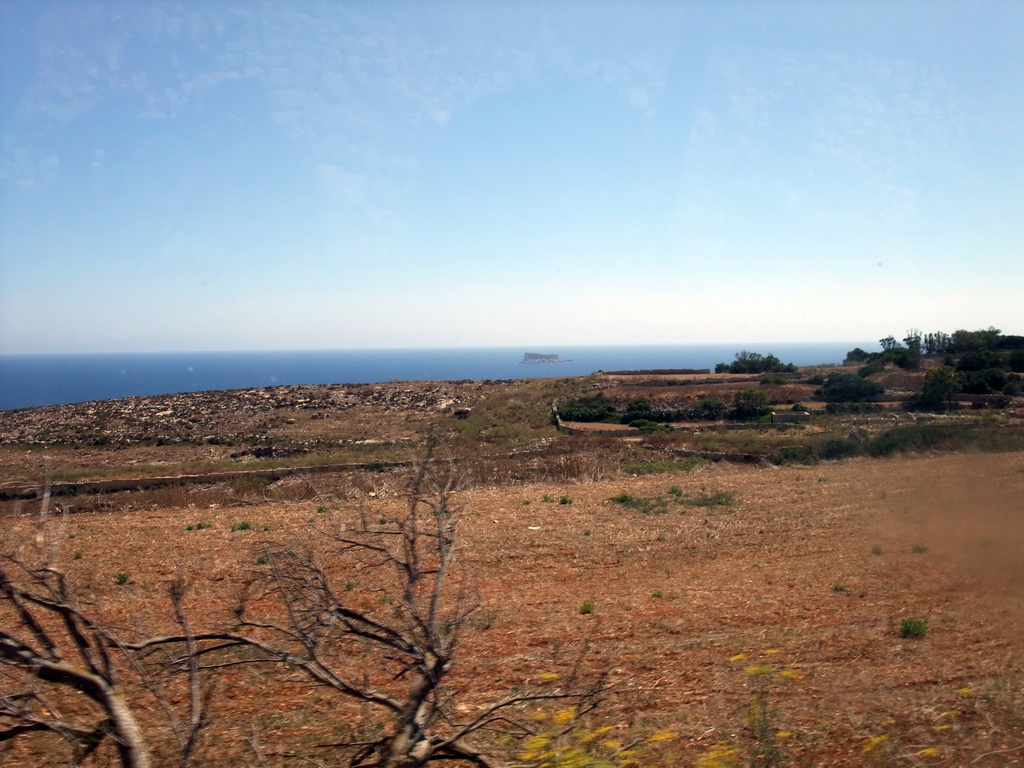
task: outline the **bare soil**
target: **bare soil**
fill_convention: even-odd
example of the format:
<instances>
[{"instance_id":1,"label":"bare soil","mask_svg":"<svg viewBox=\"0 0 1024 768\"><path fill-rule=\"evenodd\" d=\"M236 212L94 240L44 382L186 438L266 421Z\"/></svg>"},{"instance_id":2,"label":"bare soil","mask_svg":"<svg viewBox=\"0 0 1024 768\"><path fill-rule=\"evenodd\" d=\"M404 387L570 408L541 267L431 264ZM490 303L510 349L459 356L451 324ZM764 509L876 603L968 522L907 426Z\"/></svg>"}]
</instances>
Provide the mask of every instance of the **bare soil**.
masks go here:
<instances>
[{"instance_id":1,"label":"bare soil","mask_svg":"<svg viewBox=\"0 0 1024 768\"><path fill-rule=\"evenodd\" d=\"M465 637L451 683L460 713L570 666L582 650L586 670L610 670L614 690L590 719L624 734L672 727L679 737L666 745L665 764L690 765L717 742L750 743L750 694L760 689L770 701L769 725L789 765L1015 765L1024 763L1024 454L1010 453L865 460L786 468L715 464L680 473L603 480L470 488L458 496L465 508L460 541L464 581L480 593L481 609ZM196 582L189 610L196 629L230 624L232 607L266 540L327 547L309 528L327 518L317 502L265 502L243 507L163 507L142 512L106 511L69 515L61 535L62 563L93 609L112 625L147 633L171 628L166 586L181 568ZM265 750L290 749L335 764L314 745L375 724L372 714L317 689L242 666L221 673L198 765L256 764L247 742L257 732ZM68 755L52 738L33 736L7 744L0 758L5 766L63 765ZM383 473L369 486L325 500L331 511L366 505L384 512L397 503L400 478ZM31 540L32 504L25 502L19 515L3 519L4 547ZM622 495L665 502L662 513L646 514L611 500ZM371 596L372 573L346 574L339 564L336 576ZM901 638L900 624L906 617L927 620L926 637ZM112 754L103 751L95 764L112 765ZM129 689L129 697L146 704L146 693ZM593 602L593 613L579 613L584 601ZM120 573L130 574L129 584L115 583ZM231 530L244 519L250 530ZM212 527L186 531L200 521Z\"/></svg>"}]
</instances>

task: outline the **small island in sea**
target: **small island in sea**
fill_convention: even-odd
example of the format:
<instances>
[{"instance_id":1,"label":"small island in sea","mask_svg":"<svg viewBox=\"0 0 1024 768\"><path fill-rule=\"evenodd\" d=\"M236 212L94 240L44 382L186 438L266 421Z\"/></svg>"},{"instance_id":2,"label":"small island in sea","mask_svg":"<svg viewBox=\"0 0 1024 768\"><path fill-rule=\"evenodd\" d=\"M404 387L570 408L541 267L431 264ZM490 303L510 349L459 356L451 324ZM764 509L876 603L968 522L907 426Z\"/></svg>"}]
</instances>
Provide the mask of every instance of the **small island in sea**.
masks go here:
<instances>
[{"instance_id":1,"label":"small island in sea","mask_svg":"<svg viewBox=\"0 0 1024 768\"><path fill-rule=\"evenodd\" d=\"M560 363L567 363L574 361L561 359L558 354L545 354L526 352L521 362L525 364Z\"/></svg>"}]
</instances>

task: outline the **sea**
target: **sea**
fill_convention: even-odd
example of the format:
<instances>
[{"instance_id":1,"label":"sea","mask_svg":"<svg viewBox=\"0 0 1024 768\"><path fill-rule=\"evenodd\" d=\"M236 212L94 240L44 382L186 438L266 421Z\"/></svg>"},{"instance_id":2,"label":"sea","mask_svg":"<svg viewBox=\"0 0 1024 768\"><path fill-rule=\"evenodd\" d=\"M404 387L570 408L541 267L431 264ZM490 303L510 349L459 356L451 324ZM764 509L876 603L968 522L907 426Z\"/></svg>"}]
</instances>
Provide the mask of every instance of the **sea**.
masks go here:
<instances>
[{"instance_id":1,"label":"sea","mask_svg":"<svg viewBox=\"0 0 1024 768\"><path fill-rule=\"evenodd\" d=\"M423 380L494 380L587 375L599 371L678 368L713 369L718 362L731 362L741 350L773 355L799 366L842 362L847 352L857 346L871 350L878 342L856 342L589 346L404 349L293 351L190 352L71 354L0 355L0 411L138 396L304 384L347 384ZM523 363L525 352L557 355L564 363Z\"/></svg>"}]
</instances>

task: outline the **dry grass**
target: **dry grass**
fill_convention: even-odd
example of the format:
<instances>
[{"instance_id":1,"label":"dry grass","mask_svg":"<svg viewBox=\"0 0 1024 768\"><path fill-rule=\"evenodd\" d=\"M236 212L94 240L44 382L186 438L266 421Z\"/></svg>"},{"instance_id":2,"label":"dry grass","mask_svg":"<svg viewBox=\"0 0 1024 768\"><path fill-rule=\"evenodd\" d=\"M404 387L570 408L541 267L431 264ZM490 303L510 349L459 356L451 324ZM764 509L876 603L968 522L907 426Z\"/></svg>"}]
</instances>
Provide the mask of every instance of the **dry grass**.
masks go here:
<instances>
[{"instance_id":1,"label":"dry grass","mask_svg":"<svg viewBox=\"0 0 1024 768\"><path fill-rule=\"evenodd\" d=\"M686 473L629 478L613 476L598 452L591 467L562 474L555 456L539 481L521 477L517 486L486 487L488 471L497 485L502 469L481 470L480 485L462 494L468 510L461 529L462 563L481 596L486 619L467 635L452 682L464 711L568 663L588 643L587 667L611 670L616 691L594 717L594 724L676 729L681 737L670 746L675 764L688 765L718 741L747 744L749 697L766 679L773 728L790 734L782 739L787 765L1012 765L1024 762L1024 708L1022 697L1024 579L1020 554L1024 541L1024 458L1021 454L953 455L780 468L709 464ZM385 508L397 502L395 475L368 474L357 484L325 490L309 501L279 501L256 494L245 508L185 499L142 512L97 510L68 517L62 562L107 622L152 631L170 626L165 587L180 565L197 581L190 610L197 626L228 623L239 586L254 565L262 540L304 542L321 549L306 521L322 519L326 510L362 503ZM308 751L310 743L376 725L366 711L344 707L318 689L279 683L273 674L244 669L224 673L201 755L211 764L244 764L246 738L257 725L266 744ZM51 741L34 736L2 756L6 767L62 764ZM667 499L665 513L645 515L608 500L619 494ZM690 498L723 491L733 504L701 508L674 502L673 486ZM929 621L926 638L901 639L899 622L908 616ZM25 538L32 518L25 516L4 520L6 542ZM792 671L788 676L749 677L746 667ZM131 573L131 584L117 586L117 573ZM251 523L251 531L231 531L240 519ZM595 604L591 615L578 613L584 600ZM887 737L867 753L870 738ZM212 527L186 531L200 521Z\"/></svg>"}]
</instances>

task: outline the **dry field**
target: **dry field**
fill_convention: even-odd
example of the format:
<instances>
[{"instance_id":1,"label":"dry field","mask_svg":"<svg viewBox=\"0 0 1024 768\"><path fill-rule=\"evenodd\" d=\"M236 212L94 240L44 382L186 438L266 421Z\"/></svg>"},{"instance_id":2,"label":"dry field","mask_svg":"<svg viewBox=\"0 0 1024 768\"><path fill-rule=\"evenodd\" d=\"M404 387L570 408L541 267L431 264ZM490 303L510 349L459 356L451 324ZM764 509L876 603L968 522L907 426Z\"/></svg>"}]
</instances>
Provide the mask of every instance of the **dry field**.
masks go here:
<instances>
[{"instance_id":1,"label":"dry field","mask_svg":"<svg viewBox=\"0 0 1024 768\"><path fill-rule=\"evenodd\" d=\"M467 629L451 679L456 711L470 714L481 704L580 662L586 674L609 670L612 686L603 704L587 717L590 728L609 724L621 739L670 727L679 735L661 748L658 765L693 765L718 742L750 746L755 730L774 743L785 766L1008 766L1024 762L1024 453L950 455L825 463L810 467L701 466L686 472L575 483L468 488L457 497L465 509L460 531L461 584L471 585L481 605ZM266 540L296 545L329 557L329 545L310 528L360 504L385 513L399 503L399 477L380 473L370 482L320 500L70 514L59 531L60 561L90 611L126 636L172 630L166 586L182 568L195 583L186 608L196 629L230 626L241 585L253 572ZM260 765L250 742L256 734L267 765L304 764L273 755L285 749L332 765L341 764L318 745L381 728L374 714L279 671L242 666L219 672L196 765ZM54 737L31 736L0 744L0 763L9 767L68 765L68 754ZM159 765L172 765L163 717L146 692L135 689L128 674L125 692L143 714ZM19 514L2 518L2 550L32 542L33 504L25 501ZM346 573L338 560L334 576L371 607L373 572ZM903 638L900 631L903 619L927 620L925 637ZM185 701L186 689L171 680L165 692L173 707ZM768 711L751 719L751 695L760 690ZM94 765L115 765L110 749L90 758ZM497 754L515 759L516 748L496 741ZM9 607L0 606L0 625L14 627Z\"/></svg>"}]
</instances>

